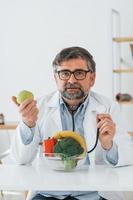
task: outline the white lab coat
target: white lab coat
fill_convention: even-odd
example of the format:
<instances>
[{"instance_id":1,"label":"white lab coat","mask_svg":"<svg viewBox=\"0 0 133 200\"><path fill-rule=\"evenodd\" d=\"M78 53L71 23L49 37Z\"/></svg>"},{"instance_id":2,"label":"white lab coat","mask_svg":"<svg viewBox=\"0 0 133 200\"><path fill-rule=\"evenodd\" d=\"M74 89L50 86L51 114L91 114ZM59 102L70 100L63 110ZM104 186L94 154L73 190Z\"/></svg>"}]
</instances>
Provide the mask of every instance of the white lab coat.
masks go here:
<instances>
[{"instance_id":1,"label":"white lab coat","mask_svg":"<svg viewBox=\"0 0 133 200\"><path fill-rule=\"evenodd\" d=\"M21 122L18 127L12 145L12 154L16 161L21 164L25 164L31 162L35 158L38 151L39 143L45 139L51 136L56 132L62 130L59 103L59 92L55 92L47 96L43 97L38 100L39 114L38 120L35 129L34 138L32 142L28 145L24 145L21 139L20 132ZM84 131L84 136L86 140L87 145L87 149L90 150L94 146L96 138L96 113L109 113L116 124L116 132L114 140L118 146L118 157L119 157L117 165L114 167L133 164L133 145L131 140L127 133L124 129L120 117L119 106L115 103L113 103L106 98L96 93L91 91L89 95L89 103L86 109L83 123ZM99 142L97 146L93 152L89 154L90 164L92 166L96 164L107 164L107 160L104 157L104 151ZM31 131L28 127L26 131Z\"/></svg>"},{"instance_id":2,"label":"white lab coat","mask_svg":"<svg viewBox=\"0 0 133 200\"><path fill-rule=\"evenodd\" d=\"M96 138L96 113L109 113L112 117L116 125L116 132L114 140L118 146L118 152L119 158L118 162L116 166L128 165L133 164L133 145L131 140L127 133L123 127L123 123L121 122L119 108L117 104L111 102L106 98L94 92L90 92L89 103L86 110L84 119L83 124L85 137L87 145L87 149L90 150L94 146ZM43 97L38 100L39 114L38 120L35 129L35 133L33 141L28 145L24 145L21 140L20 131L21 124L17 127L17 131L14 140L12 144L12 152L13 156L19 163L24 164L28 163L34 159L37 153L38 148L40 142L47 138L51 136L56 132L62 130L59 105L59 92L55 92L46 97ZM104 152L99 142L98 145L94 151L89 155L90 163L91 165L100 164L105 164L103 156Z\"/></svg>"}]
</instances>

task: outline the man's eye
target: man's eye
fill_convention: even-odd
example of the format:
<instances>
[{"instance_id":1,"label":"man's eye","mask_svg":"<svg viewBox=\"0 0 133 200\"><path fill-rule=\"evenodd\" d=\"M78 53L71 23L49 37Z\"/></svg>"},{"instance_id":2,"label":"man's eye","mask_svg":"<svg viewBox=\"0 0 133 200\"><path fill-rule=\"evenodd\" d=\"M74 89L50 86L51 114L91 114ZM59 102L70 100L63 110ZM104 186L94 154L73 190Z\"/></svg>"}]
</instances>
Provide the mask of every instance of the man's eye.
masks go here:
<instances>
[{"instance_id":1,"label":"man's eye","mask_svg":"<svg viewBox=\"0 0 133 200\"><path fill-rule=\"evenodd\" d=\"M76 75L83 75L85 73L82 71L76 71L76 73L75 71Z\"/></svg>"},{"instance_id":2,"label":"man's eye","mask_svg":"<svg viewBox=\"0 0 133 200\"><path fill-rule=\"evenodd\" d=\"M69 76L69 72L62 72L62 76Z\"/></svg>"}]
</instances>

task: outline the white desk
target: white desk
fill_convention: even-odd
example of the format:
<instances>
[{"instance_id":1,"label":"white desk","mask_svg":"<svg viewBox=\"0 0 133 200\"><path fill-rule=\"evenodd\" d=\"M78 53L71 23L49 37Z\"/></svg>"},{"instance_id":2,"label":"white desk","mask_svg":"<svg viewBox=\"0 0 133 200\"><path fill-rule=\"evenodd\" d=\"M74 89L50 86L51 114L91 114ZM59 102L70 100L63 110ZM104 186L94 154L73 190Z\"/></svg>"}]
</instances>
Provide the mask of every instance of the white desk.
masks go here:
<instances>
[{"instance_id":1,"label":"white desk","mask_svg":"<svg viewBox=\"0 0 133 200\"><path fill-rule=\"evenodd\" d=\"M88 191L92 190L105 191L126 191L133 190L133 166L122 167L120 168L112 168L105 166L97 166L94 168L90 168L87 170L83 170L71 172L65 172L53 171L47 168L43 165L31 166L2 165L0 167L0 189L5 190L44 190L51 191L49 190L56 191Z\"/></svg>"}]
</instances>

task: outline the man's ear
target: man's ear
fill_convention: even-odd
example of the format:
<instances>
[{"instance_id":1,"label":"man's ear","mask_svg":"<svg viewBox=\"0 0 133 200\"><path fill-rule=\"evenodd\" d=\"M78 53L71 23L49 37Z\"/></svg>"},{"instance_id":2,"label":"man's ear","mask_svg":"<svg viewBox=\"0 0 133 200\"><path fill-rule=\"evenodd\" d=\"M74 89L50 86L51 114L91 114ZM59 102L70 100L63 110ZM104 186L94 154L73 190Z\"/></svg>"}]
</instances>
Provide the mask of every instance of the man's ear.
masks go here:
<instances>
[{"instance_id":1,"label":"man's ear","mask_svg":"<svg viewBox=\"0 0 133 200\"><path fill-rule=\"evenodd\" d=\"M96 73L94 71L91 75L90 80L91 78L90 83L91 87L94 85L96 77Z\"/></svg>"},{"instance_id":2,"label":"man's ear","mask_svg":"<svg viewBox=\"0 0 133 200\"><path fill-rule=\"evenodd\" d=\"M54 74L54 78L56 83L57 83L57 78L55 72Z\"/></svg>"}]
</instances>

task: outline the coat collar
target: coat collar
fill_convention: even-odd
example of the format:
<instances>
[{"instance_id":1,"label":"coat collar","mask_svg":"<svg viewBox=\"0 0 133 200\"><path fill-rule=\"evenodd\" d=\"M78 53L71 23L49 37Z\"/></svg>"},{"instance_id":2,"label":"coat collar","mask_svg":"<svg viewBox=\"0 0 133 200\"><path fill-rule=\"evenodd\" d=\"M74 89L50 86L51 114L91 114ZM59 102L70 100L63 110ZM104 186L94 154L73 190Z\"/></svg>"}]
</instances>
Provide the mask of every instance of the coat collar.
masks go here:
<instances>
[{"instance_id":1,"label":"coat collar","mask_svg":"<svg viewBox=\"0 0 133 200\"><path fill-rule=\"evenodd\" d=\"M47 107L51 107L55 108L59 107L59 100L60 94L57 90L56 92L54 92L50 100L49 100L47 105L49 106Z\"/></svg>"},{"instance_id":2,"label":"coat collar","mask_svg":"<svg viewBox=\"0 0 133 200\"><path fill-rule=\"evenodd\" d=\"M96 111L98 113L105 113L106 109L105 105L101 105L101 103L96 100L93 96L93 92L90 91L89 96L89 103L87 107L88 107L90 111ZM47 105L48 105L48 107L58 108L59 106L59 102L60 94L57 90L56 92L54 92L53 96L52 96Z\"/></svg>"}]
</instances>

